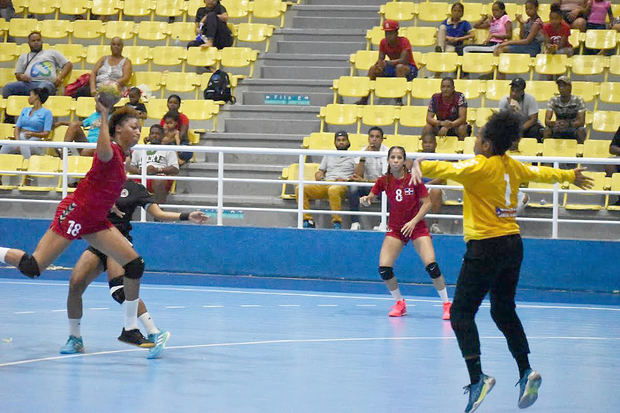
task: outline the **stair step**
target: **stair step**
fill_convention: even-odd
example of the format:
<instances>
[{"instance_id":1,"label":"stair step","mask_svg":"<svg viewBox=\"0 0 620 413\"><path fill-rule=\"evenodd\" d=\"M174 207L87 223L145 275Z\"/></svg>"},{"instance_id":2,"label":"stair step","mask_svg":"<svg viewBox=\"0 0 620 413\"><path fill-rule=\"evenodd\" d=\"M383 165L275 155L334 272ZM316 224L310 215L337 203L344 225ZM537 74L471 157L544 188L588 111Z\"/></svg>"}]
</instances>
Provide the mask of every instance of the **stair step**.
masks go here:
<instances>
[{"instance_id":1,"label":"stair step","mask_svg":"<svg viewBox=\"0 0 620 413\"><path fill-rule=\"evenodd\" d=\"M336 18L348 17L365 18L374 18L378 17L379 5L345 5L339 4L337 5L300 5L296 6L291 10L295 13L294 16Z\"/></svg>"},{"instance_id":2,"label":"stair step","mask_svg":"<svg viewBox=\"0 0 620 413\"><path fill-rule=\"evenodd\" d=\"M308 135L312 132L318 131L320 127L320 122L318 119L314 120L305 120L289 119L276 121L270 120L266 120L262 118L245 118L241 119L224 119L225 131L233 133L248 133L260 131L265 134L299 133L304 135Z\"/></svg>"},{"instance_id":3,"label":"stair step","mask_svg":"<svg viewBox=\"0 0 620 413\"><path fill-rule=\"evenodd\" d=\"M324 41L320 42L316 41L293 41L283 40L277 41L277 48L278 52L285 53L329 54L347 55L343 61L348 62L348 55L366 47L366 43L364 38L359 38L358 41L351 42L335 41Z\"/></svg>"},{"instance_id":4,"label":"stair step","mask_svg":"<svg viewBox=\"0 0 620 413\"><path fill-rule=\"evenodd\" d=\"M317 79L332 80L341 76L349 74L350 70L348 67L307 67L285 66L264 66L260 69L261 74L264 78L285 79Z\"/></svg>"}]
</instances>

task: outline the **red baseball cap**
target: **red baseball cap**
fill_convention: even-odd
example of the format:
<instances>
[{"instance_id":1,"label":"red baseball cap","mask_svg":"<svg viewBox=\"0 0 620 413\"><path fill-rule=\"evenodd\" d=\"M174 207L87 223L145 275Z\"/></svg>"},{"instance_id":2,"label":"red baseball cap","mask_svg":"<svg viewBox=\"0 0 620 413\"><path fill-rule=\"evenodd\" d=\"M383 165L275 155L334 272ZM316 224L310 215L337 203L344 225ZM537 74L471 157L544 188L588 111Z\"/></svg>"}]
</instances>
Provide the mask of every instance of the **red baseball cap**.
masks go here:
<instances>
[{"instance_id":1,"label":"red baseball cap","mask_svg":"<svg viewBox=\"0 0 620 413\"><path fill-rule=\"evenodd\" d=\"M384 20L382 27L383 30L386 31L395 31L399 29L399 24L397 21L393 20Z\"/></svg>"}]
</instances>

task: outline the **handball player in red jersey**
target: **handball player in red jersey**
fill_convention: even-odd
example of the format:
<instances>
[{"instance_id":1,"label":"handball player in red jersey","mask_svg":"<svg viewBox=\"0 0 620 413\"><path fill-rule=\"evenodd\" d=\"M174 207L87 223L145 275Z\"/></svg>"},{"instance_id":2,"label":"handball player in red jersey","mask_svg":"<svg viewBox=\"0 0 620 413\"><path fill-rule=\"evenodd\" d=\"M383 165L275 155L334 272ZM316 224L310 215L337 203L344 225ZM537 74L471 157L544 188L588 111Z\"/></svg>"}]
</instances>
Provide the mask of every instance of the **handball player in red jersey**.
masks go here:
<instances>
[{"instance_id":1,"label":"handball player in red jersey","mask_svg":"<svg viewBox=\"0 0 620 413\"><path fill-rule=\"evenodd\" d=\"M392 146L388 152L388 173L378 178L369 195L359 198L362 205L369 206L373 199L385 191L389 201L390 211L388 222L388 229L380 252L379 265L379 274L386 284L396 303L389 312L389 316L398 317L406 314L406 303L400 292L398 284L393 272L393 265L405 245L411 240L443 302L443 320L450 320L450 302L448 298L445 282L435 258L435 254L429 231L423 218L431 208L431 203L426 186L422 183L412 185L410 175L405 165L406 157L405 148L398 146Z\"/></svg>"},{"instance_id":2,"label":"handball player in red jersey","mask_svg":"<svg viewBox=\"0 0 620 413\"><path fill-rule=\"evenodd\" d=\"M99 94L96 99L96 109L101 115L101 127L92 166L84 178L79 183L76 191L63 199L58 206L53 222L41 239L32 255L21 250L0 247L0 261L15 266L25 275L31 278L36 278L76 239L82 238L92 246L118 262L124 269L125 314L124 327L118 339L123 342L147 348L153 347L154 343L144 338L138 327L137 312L140 282L144 269L144 261L122 234L108 220L107 215L119 196L126 180L124 161L131 147L137 143L140 136L141 126L137 112L127 106L115 111L108 120L110 108L102 103Z\"/></svg>"}]
</instances>

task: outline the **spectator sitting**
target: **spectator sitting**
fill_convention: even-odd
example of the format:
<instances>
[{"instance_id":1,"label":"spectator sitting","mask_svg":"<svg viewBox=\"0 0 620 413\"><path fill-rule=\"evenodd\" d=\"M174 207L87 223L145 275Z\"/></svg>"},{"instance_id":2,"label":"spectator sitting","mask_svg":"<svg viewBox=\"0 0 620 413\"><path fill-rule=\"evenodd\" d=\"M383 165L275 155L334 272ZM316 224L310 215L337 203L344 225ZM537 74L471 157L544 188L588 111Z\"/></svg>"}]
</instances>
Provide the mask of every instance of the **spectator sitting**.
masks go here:
<instances>
[{"instance_id":1,"label":"spectator sitting","mask_svg":"<svg viewBox=\"0 0 620 413\"><path fill-rule=\"evenodd\" d=\"M179 118L177 125L177 129L179 130L180 138L180 145L189 145L188 133L189 127L189 120L186 115L185 115L179 111L181 104L181 100L180 96L175 94L171 94L168 98L167 105L169 112L178 112ZM193 154L192 152L181 152L177 154L179 155L180 164L183 165L192 158ZM164 118L162 118L159 124L163 127L165 124Z\"/></svg>"},{"instance_id":2,"label":"spectator sitting","mask_svg":"<svg viewBox=\"0 0 620 413\"><path fill-rule=\"evenodd\" d=\"M377 178L387 172L387 157L371 157L365 158L358 158L351 181L360 182L375 182ZM379 127L371 127L368 132L368 145L361 149L363 151L372 151L387 152L389 148L383 144L384 135L383 130ZM360 197L368 195L373 187L349 186L348 191L349 209L352 211L359 211L359 207ZM359 215L351 215L351 230L360 230Z\"/></svg>"},{"instance_id":3,"label":"spectator sitting","mask_svg":"<svg viewBox=\"0 0 620 413\"><path fill-rule=\"evenodd\" d=\"M63 81L72 69L72 63L65 58L62 54L54 50L42 50L42 38L40 32L35 31L28 34L28 43L30 48L30 52L22 55L18 58L15 71L16 82L12 82L8 83L4 86L2 95L5 99L12 95L28 95L32 89L39 88L47 89L48 95L55 95L57 88ZM60 69L60 73L56 72Z\"/></svg>"},{"instance_id":4,"label":"spectator sitting","mask_svg":"<svg viewBox=\"0 0 620 413\"><path fill-rule=\"evenodd\" d=\"M465 20L461 20L464 13L464 7L462 3L457 2L451 5L451 16L449 19L445 19L438 28L436 52L456 52L459 56L463 54L464 41L475 38L471 24Z\"/></svg>"},{"instance_id":5,"label":"spectator sitting","mask_svg":"<svg viewBox=\"0 0 620 413\"><path fill-rule=\"evenodd\" d=\"M197 11L195 19L197 39L188 43L187 47L210 47L214 46L218 49L232 46L233 42L232 34L227 25L228 17L226 8L217 0L205 0L205 7L200 7Z\"/></svg>"},{"instance_id":6,"label":"spectator sitting","mask_svg":"<svg viewBox=\"0 0 620 413\"><path fill-rule=\"evenodd\" d=\"M606 21L607 16L609 16L610 26L614 22L614 18L610 1L602 0L588 0L584 13L587 17L586 30L593 29L604 30L608 28Z\"/></svg>"},{"instance_id":7,"label":"spectator sitting","mask_svg":"<svg viewBox=\"0 0 620 413\"><path fill-rule=\"evenodd\" d=\"M381 40L379 48L379 56L377 61L369 70L368 75L372 81L379 77L404 77L409 81L413 80L418 75L418 69L413 58L411 45L409 41L406 37L398 36L399 25L397 21L391 20L385 20L382 27L385 32L385 38ZM362 105L367 105L369 96L365 96L355 103ZM402 98L396 98L396 105L402 105ZM385 60L387 54L389 61Z\"/></svg>"},{"instance_id":8,"label":"spectator sitting","mask_svg":"<svg viewBox=\"0 0 620 413\"><path fill-rule=\"evenodd\" d=\"M42 107L48 97L48 89L36 88L31 90L28 102L33 106L22 109L15 126L13 139L18 140L37 141L46 140L49 136L52 126L53 117L50 110ZM28 159L33 154L38 155L43 153L44 149L28 146L15 146L6 144L0 150L0 154L21 153L24 158Z\"/></svg>"},{"instance_id":9,"label":"spectator sitting","mask_svg":"<svg viewBox=\"0 0 620 413\"><path fill-rule=\"evenodd\" d=\"M110 44L111 55L102 57L99 59L91 71L88 88L88 93L84 90L78 90L77 96L95 96L97 89L103 84L111 81L117 84L120 91L124 92L126 86L132 75L132 64L130 59L122 56L123 46L123 41L118 37L113 37Z\"/></svg>"},{"instance_id":10,"label":"spectator sitting","mask_svg":"<svg viewBox=\"0 0 620 413\"><path fill-rule=\"evenodd\" d=\"M315 181L330 181L345 182L351 180L355 171L355 159L350 156L337 155L323 157L319 169L315 174ZM303 202L304 209L310 209L310 199L323 199L328 198L331 210L338 211L342 209L341 205L342 199L347 191L347 186L343 185L327 185L311 184L304 185ZM335 146L338 151L346 151L350 147L350 143L347 131L340 131L335 133ZM304 228L315 228L315 224L311 214L305 213L303 225ZM340 215L334 214L332 218L333 229L342 229L342 219ZM299 196L298 191L296 187L296 196Z\"/></svg>"},{"instance_id":11,"label":"spectator sitting","mask_svg":"<svg viewBox=\"0 0 620 413\"><path fill-rule=\"evenodd\" d=\"M572 90L571 80L566 76L560 76L556 82L558 86L559 96L555 96L550 99L546 112L545 119L546 128L544 132L544 138L576 139L578 143L583 143L586 137L585 122L585 115L586 109L584 101L581 97L571 94ZM556 117L556 121L551 120L554 113Z\"/></svg>"},{"instance_id":12,"label":"spectator sitting","mask_svg":"<svg viewBox=\"0 0 620 413\"><path fill-rule=\"evenodd\" d=\"M54 127L61 125L68 125L68 128L65 133L64 142L81 142L96 143L98 139L101 125L101 115L96 111L82 121L66 122L55 122ZM79 155L84 156L93 156L95 152L96 148L78 148L77 150ZM62 151L60 148L56 150L59 156L62 157ZM83 128L88 128L88 135L85 135Z\"/></svg>"},{"instance_id":13,"label":"spectator sitting","mask_svg":"<svg viewBox=\"0 0 620 413\"><path fill-rule=\"evenodd\" d=\"M0 0L0 17L4 19L6 22L10 21L12 17L13 18L15 14L15 10L12 4L12 0Z\"/></svg>"},{"instance_id":14,"label":"spectator sitting","mask_svg":"<svg viewBox=\"0 0 620 413\"><path fill-rule=\"evenodd\" d=\"M147 110L145 105L140 100L141 94L141 90L137 87L130 87L128 94L129 101L125 104L138 112L140 119L147 119Z\"/></svg>"},{"instance_id":15,"label":"spectator sitting","mask_svg":"<svg viewBox=\"0 0 620 413\"><path fill-rule=\"evenodd\" d=\"M466 121L467 115L467 102L464 95L460 92L455 92L454 81L451 77L444 77L441 83L441 92L433 95L429 103L427 114L426 125L423 130L422 135L429 134L443 136L456 136L462 141L468 134L468 130Z\"/></svg>"},{"instance_id":16,"label":"spectator sitting","mask_svg":"<svg viewBox=\"0 0 620 413\"><path fill-rule=\"evenodd\" d=\"M164 134L161 144L166 145L180 145L180 134L177 128L180 119L178 111L168 111L163 117L164 124L163 128Z\"/></svg>"},{"instance_id":17,"label":"spectator sitting","mask_svg":"<svg viewBox=\"0 0 620 413\"><path fill-rule=\"evenodd\" d=\"M570 27L567 23L563 21L561 11L558 4L552 4L548 23L543 24L543 29L545 48L545 53L550 54L565 54L569 56L572 56L574 52L573 46L569 43Z\"/></svg>"},{"instance_id":18,"label":"spectator sitting","mask_svg":"<svg viewBox=\"0 0 620 413\"><path fill-rule=\"evenodd\" d=\"M147 171L147 175L171 176L179 174L179 167L175 151L168 151L164 149L155 149L157 150L137 151L133 151L131 161L126 168L129 173L138 175L141 174L141 165L146 156ZM154 194L155 202L160 203L165 202L168 194L172 186L173 180L147 180L147 189ZM161 145L164 134L163 128L159 125L153 125L150 129L148 138L148 142L153 145Z\"/></svg>"},{"instance_id":19,"label":"spectator sitting","mask_svg":"<svg viewBox=\"0 0 620 413\"><path fill-rule=\"evenodd\" d=\"M534 57L541 52L541 46L544 40L544 35L542 31L543 23L538 13L538 9L539 5L538 0L527 0L525 4L525 10L528 18L525 22L520 14L516 14L516 19L520 25L520 40L509 40L501 44L495 49L494 54L498 55L503 52L512 53L530 54L531 57Z\"/></svg>"},{"instance_id":20,"label":"spectator sitting","mask_svg":"<svg viewBox=\"0 0 620 413\"><path fill-rule=\"evenodd\" d=\"M517 77L510 82L510 94L502 98L499 102L499 111L508 110L514 111L520 114L523 124L521 132L521 137L532 138L536 138L538 142L542 142L543 133L544 127L538 121L538 104L533 96L524 92L527 84L523 78Z\"/></svg>"},{"instance_id":21,"label":"spectator sitting","mask_svg":"<svg viewBox=\"0 0 620 413\"><path fill-rule=\"evenodd\" d=\"M479 45L473 45L467 46L463 49L464 53L479 52L484 52L489 53L494 51L496 47L512 37L512 22L506 11L505 3L501 1L495 1L492 6L492 16L484 15L479 21L474 24L474 27L478 29L483 28L489 28L489 36L483 44Z\"/></svg>"},{"instance_id":22,"label":"spectator sitting","mask_svg":"<svg viewBox=\"0 0 620 413\"><path fill-rule=\"evenodd\" d=\"M585 7L585 0L554 0L552 3L552 7L556 5L560 11L562 19L573 29L578 29L582 32L586 30L586 21L584 17Z\"/></svg>"}]
</instances>

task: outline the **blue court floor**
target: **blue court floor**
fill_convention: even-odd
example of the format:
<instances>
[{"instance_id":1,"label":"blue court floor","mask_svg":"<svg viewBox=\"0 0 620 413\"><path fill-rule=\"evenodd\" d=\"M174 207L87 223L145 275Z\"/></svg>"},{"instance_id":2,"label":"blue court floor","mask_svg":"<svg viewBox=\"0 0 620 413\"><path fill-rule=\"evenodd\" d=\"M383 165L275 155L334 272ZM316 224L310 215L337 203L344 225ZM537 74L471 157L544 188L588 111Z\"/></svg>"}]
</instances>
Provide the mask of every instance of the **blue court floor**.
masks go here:
<instances>
[{"instance_id":1,"label":"blue court floor","mask_svg":"<svg viewBox=\"0 0 620 413\"><path fill-rule=\"evenodd\" d=\"M461 388L468 383L467 372L449 323L441 320L441 305L432 288L402 288L420 295L407 295L409 315L400 319L386 316L392 301L387 294L350 293L306 290L245 288L144 284L140 293L158 326L171 332L171 338L161 359L146 360L146 352L117 342L122 325L121 307L110 299L106 283L94 282L85 293L82 332L87 353L70 357L58 354L68 335L65 307L67 281L17 278L15 269L12 277L0 279L0 412L358 412L462 412L468 399ZM519 303L518 310L530 342L532 366L542 374L543 381L538 402L528 410L535 412L617 412L620 401L620 305L581 304L528 301ZM490 318L488 304L484 304L477 318L482 344L482 370L498 379L495 387L477 412L517 412L517 371L503 337Z\"/></svg>"}]
</instances>

